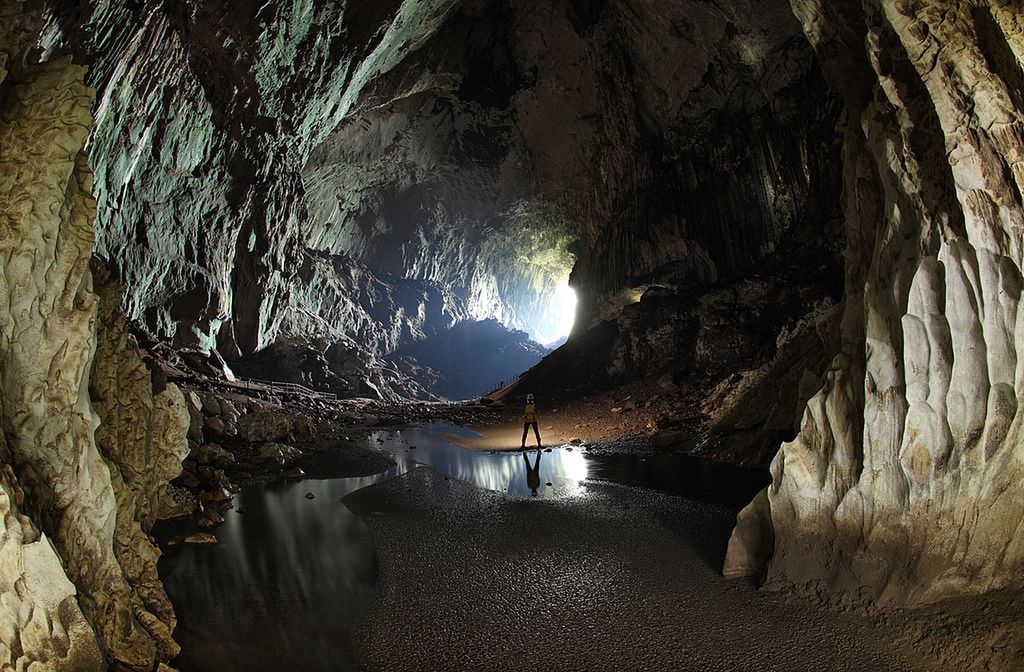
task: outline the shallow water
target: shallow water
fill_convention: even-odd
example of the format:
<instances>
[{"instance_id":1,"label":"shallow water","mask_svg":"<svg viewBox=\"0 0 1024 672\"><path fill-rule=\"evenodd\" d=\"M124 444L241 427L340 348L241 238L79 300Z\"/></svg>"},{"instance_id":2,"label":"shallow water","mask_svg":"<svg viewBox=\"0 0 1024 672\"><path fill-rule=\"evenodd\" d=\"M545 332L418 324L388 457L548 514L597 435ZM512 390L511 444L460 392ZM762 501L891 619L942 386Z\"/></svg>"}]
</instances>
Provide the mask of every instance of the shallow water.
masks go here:
<instances>
[{"instance_id":1,"label":"shallow water","mask_svg":"<svg viewBox=\"0 0 1024 672\"><path fill-rule=\"evenodd\" d=\"M535 496L529 482L529 471L535 471L538 475L535 492L537 497L568 496L580 494L579 485L589 476L587 459L581 451L568 447L553 447L550 453L535 449L525 452L482 452L466 448L455 442L460 438L472 438L480 436L473 431L448 423L436 423L417 427L373 432L370 438L371 445L387 450L397 462L399 472L403 473L419 465L427 465L438 471L482 488L518 496Z\"/></svg>"},{"instance_id":2,"label":"shallow water","mask_svg":"<svg viewBox=\"0 0 1024 672\"><path fill-rule=\"evenodd\" d=\"M372 446L389 451L397 465L379 475L357 478L317 478L315 464L306 480L244 489L216 533L219 543L211 547L183 546L170 550L161 562L167 590L180 620L175 636L184 649L175 663L183 672L214 670L346 670L354 668L353 634L372 603L376 573L376 555L370 530L340 500L349 493L396 476L423 464L479 487L523 497L573 497L585 495L584 480L598 479L662 489L693 498L733 507L744 505L768 479L761 473L738 470L679 455L639 456L592 456L571 447L552 448L551 452L505 453L478 452L455 444L455 439L477 436L471 431L445 422L426 426L374 431L368 439Z\"/></svg>"}]
</instances>

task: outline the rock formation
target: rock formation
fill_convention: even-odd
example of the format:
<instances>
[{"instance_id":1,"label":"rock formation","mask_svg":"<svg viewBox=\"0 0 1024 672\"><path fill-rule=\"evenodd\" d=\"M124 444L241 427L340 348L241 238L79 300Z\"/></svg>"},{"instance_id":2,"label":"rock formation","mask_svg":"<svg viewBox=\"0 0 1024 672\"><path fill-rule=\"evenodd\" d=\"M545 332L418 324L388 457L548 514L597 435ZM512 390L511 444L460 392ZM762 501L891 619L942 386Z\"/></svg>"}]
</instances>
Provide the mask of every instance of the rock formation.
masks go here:
<instances>
[{"instance_id":1,"label":"rock formation","mask_svg":"<svg viewBox=\"0 0 1024 672\"><path fill-rule=\"evenodd\" d=\"M97 251L112 263L127 290L125 312L159 337L206 350L217 347L232 363L315 326L317 356L356 344L377 358L429 334L392 313L382 320L372 298L354 287L387 286L397 278L439 285L466 307L452 312L453 299L428 292L421 311L497 320L551 342L552 294L573 273L584 327L645 285L663 279L703 285L746 272L770 254L796 224L823 225L837 200L839 163L834 131L836 106L824 86L812 51L785 2L659 3L643 0L552 3L419 0L380 3L373 11L330 1L306 12L303 2L280 0L222 13L215 3L183 2L84 3L55 13L46 40L65 45L93 65L89 80L99 91L90 155L99 207ZM330 327L315 318L332 298Z\"/></svg>"},{"instance_id":2,"label":"rock formation","mask_svg":"<svg viewBox=\"0 0 1024 672\"><path fill-rule=\"evenodd\" d=\"M25 497L10 466L10 455L0 432L0 460L4 461L0 473L0 621L4 624L0 637L0 667L7 669L23 669L30 664L49 669L104 670L104 659L94 632L78 605L75 587L68 578L61 560L51 542L20 509Z\"/></svg>"},{"instance_id":3,"label":"rock formation","mask_svg":"<svg viewBox=\"0 0 1024 672\"><path fill-rule=\"evenodd\" d=\"M1019 4L884 0L850 4L793 0L793 7L848 110L844 135L845 211L847 231L846 284L840 350L831 363L823 387L808 404L797 439L784 445L772 465L773 483L767 494L775 545L768 577L800 584L814 583L898 603L929 601L955 594L1024 585L1024 441L1019 403L1024 387L1018 354L1024 342L1024 313L1020 313L1024 176L1024 23ZM756 543L746 522L734 533L727 570L739 571ZM762 518L765 501L760 497L742 519Z\"/></svg>"},{"instance_id":4,"label":"rock formation","mask_svg":"<svg viewBox=\"0 0 1024 672\"><path fill-rule=\"evenodd\" d=\"M67 56L41 53L35 45L42 22L40 13L18 1L2 4L3 102L0 112L0 176L4 191L0 213L0 257L4 260L0 286L0 404L2 413L5 510L4 605L19 605L13 632L4 628L5 655L23 663L34 658L61 669L102 669L97 641L109 661L138 670L151 669L158 658L171 658L178 650L169 634L175 620L155 572L156 551L138 525L152 523L161 494L161 478L173 473L187 425L181 427L181 394L151 397L148 377L114 390L104 373L107 363L125 374L123 331L99 348L103 356L117 356L119 363L96 362L101 418L94 409L89 391L97 344L98 317L89 264L93 246L91 176L83 149L91 124L92 91L82 82L86 71ZM137 427L115 422L124 400ZM109 422L98 444L93 432L101 420Z\"/></svg>"},{"instance_id":5,"label":"rock formation","mask_svg":"<svg viewBox=\"0 0 1024 672\"><path fill-rule=\"evenodd\" d=\"M292 424L179 390L140 360L127 327L132 322L220 376L238 372L382 398L433 398L444 367L426 356L433 343L451 349L483 319L545 339L555 318L550 297L568 280L581 298L574 338L531 375L555 388L571 372L577 390L656 380L691 393L688 402L754 463L789 438L772 464L773 484L740 518L726 570L732 575L765 570L772 581L818 585L904 604L1024 584L1024 460L1019 403L1024 375L1018 359L1024 195L1024 27L1016 0L863 0L857 4L814 0L554 0L241 1L153 0L46 4L0 1L0 516L0 617L0 663L150 669L175 654L174 616L157 578L148 527L173 510L168 486L193 440L192 461L212 468L228 459L215 441L250 441L272 461L286 462Z\"/></svg>"}]
</instances>

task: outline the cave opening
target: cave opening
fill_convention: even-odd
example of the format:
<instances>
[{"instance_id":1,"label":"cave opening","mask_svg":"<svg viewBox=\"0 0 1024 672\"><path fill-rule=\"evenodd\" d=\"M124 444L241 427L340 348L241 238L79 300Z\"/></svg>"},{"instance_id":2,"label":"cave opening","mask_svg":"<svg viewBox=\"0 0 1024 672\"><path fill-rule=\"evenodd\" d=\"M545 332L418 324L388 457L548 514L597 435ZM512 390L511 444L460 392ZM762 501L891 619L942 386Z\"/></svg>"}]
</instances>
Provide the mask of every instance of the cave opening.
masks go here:
<instances>
[{"instance_id":1,"label":"cave opening","mask_svg":"<svg viewBox=\"0 0 1024 672\"><path fill-rule=\"evenodd\" d=\"M0 1L0 452L0 668L159 670L487 670L545 663L554 669L966 669L1019 670L1024 663L1022 406L1018 403L1023 211L1022 13L1012 0L825 3L802 0L412 0Z\"/></svg>"}]
</instances>

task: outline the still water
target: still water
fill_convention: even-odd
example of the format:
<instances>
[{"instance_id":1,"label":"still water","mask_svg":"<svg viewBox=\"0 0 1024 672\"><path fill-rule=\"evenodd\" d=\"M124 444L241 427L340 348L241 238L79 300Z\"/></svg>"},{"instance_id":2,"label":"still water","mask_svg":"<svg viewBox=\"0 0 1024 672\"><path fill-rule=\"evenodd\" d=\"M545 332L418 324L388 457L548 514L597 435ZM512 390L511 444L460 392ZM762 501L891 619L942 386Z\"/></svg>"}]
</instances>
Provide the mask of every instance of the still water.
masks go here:
<instances>
[{"instance_id":1,"label":"still water","mask_svg":"<svg viewBox=\"0 0 1024 672\"><path fill-rule=\"evenodd\" d=\"M174 663L182 672L216 670L313 670L338 671L354 669L353 634L372 603L376 574L376 555L370 530L340 500L350 493L424 465L480 487L521 497L571 497L583 495L582 482L594 478L663 489L694 498L734 507L744 505L768 480L761 472L747 472L681 456L591 456L570 447L553 448L551 452L507 453L478 452L455 444L456 439L476 437L473 432L447 423L373 432L368 443L391 454L397 465L378 475L356 478L317 478L315 468L305 480L245 489L235 497L235 511L226 512L226 522L215 530L219 543L208 547L183 546L171 549L160 563L166 586L179 618L175 636L184 649Z\"/></svg>"}]
</instances>

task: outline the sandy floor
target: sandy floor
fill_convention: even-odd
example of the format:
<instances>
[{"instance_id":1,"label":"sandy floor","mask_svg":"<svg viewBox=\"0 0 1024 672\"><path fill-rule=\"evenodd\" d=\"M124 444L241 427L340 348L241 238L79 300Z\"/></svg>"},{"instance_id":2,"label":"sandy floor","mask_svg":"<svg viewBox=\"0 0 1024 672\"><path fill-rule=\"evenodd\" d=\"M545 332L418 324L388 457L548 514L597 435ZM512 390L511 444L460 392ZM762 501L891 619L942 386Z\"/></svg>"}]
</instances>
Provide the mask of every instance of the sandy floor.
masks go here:
<instances>
[{"instance_id":1,"label":"sandy floor","mask_svg":"<svg viewBox=\"0 0 1024 672\"><path fill-rule=\"evenodd\" d=\"M475 432L481 435L480 438L467 438L455 435L444 435L451 441L470 449L482 451L513 451L520 450L522 439L522 425L518 423L510 424L509 423L492 426L469 427ZM555 431L553 427L546 427L541 429L542 448L562 445L568 443L572 437L567 436L566 432ZM536 447L536 439L531 428L527 437L526 444L527 448Z\"/></svg>"},{"instance_id":2,"label":"sandy floor","mask_svg":"<svg viewBox=\"0 0 1024 672\"><path fill-rule=\"evenodd\" d=\"M728 582L717 573L734 514L725 509L640 489L608 485L591 485L585 498L547 501L517 499L482 490L443 476L423 467L397 479L357 491L344 502L369 523L378 544L380 571L376 600L360 642L366 670L776 670L790 672L801 670L946 670L905 642L914 638L891 624L883 628L865 617L826 611L804 600L757 590L745 582Z\"/></svg>"},{"instance_id":3,"label":"sandy floor","mask_svg":"<svg viewBox=\"0 0 1024 672\"><path fill-rule=\"evenodd\" d=\"M603 393L570 402L544 403L538 402L538 423L544 442L548 433L569 439L577 438L587 442L648 434L652 432L659 417L666 415L672 409L666 400L660 400L647 405L645 390L626 387L611 392ZM510 405L503 408L503 421L512 424L520 423L521 410L518 405ZM612 412L618 408L622 412Z\"/></svg>"}]
</instances>

